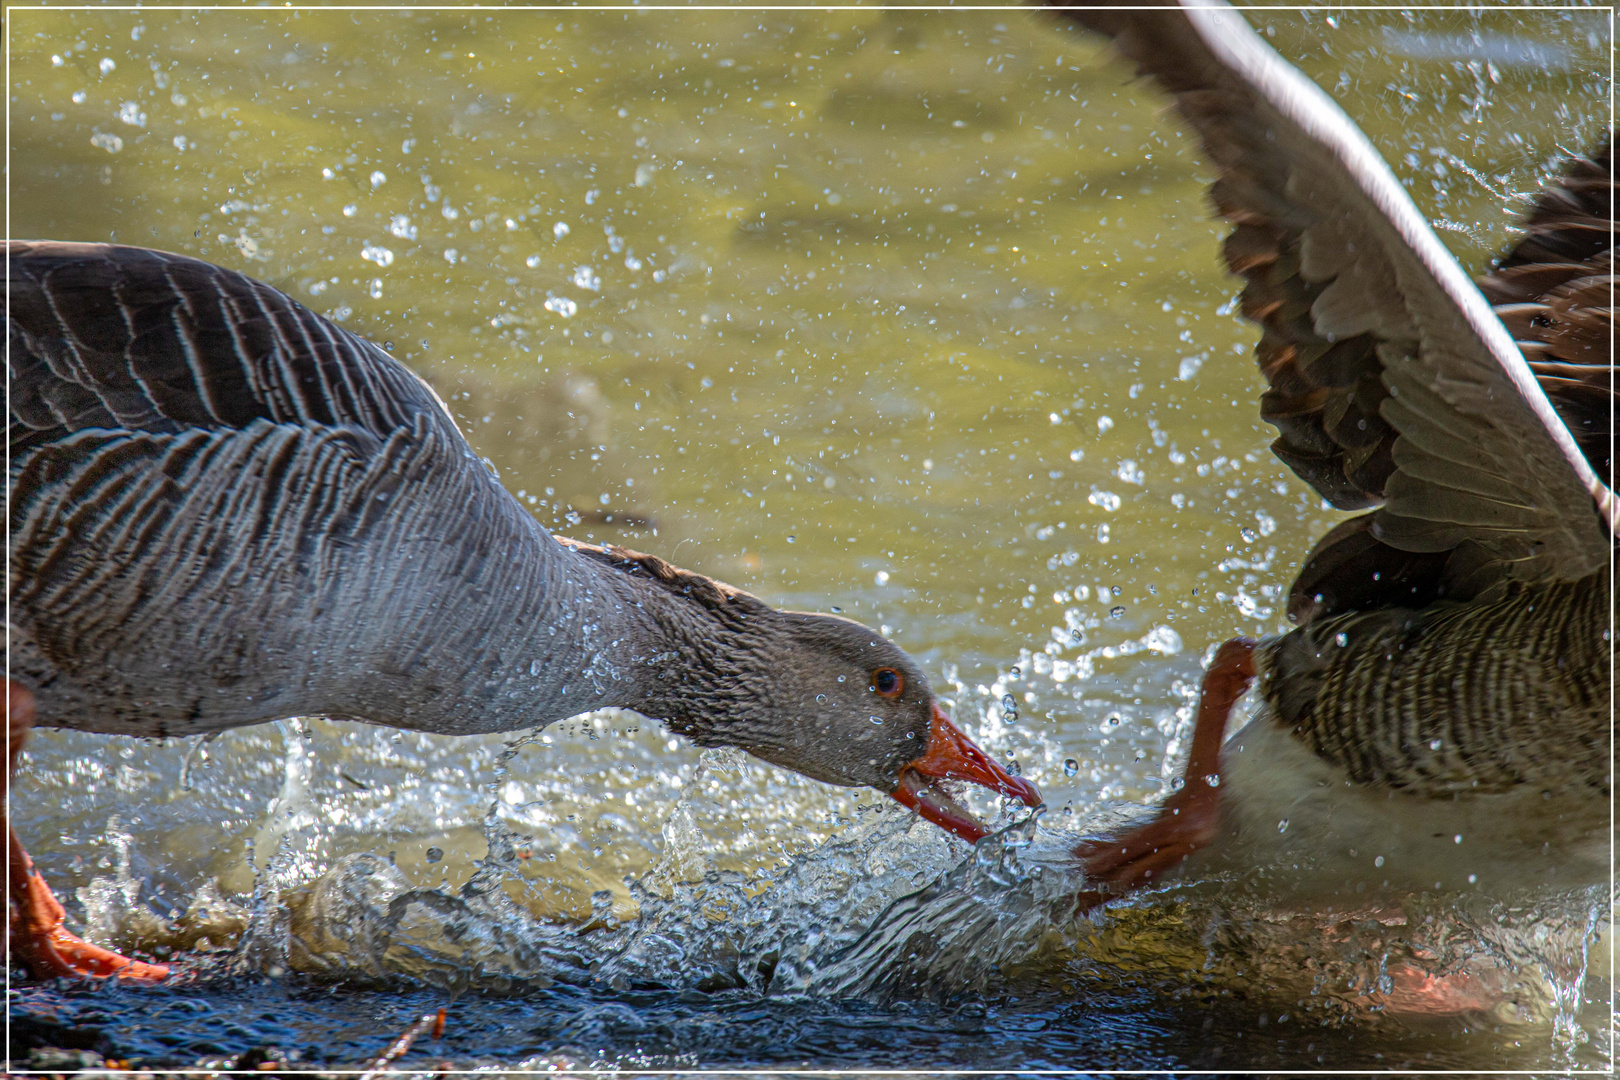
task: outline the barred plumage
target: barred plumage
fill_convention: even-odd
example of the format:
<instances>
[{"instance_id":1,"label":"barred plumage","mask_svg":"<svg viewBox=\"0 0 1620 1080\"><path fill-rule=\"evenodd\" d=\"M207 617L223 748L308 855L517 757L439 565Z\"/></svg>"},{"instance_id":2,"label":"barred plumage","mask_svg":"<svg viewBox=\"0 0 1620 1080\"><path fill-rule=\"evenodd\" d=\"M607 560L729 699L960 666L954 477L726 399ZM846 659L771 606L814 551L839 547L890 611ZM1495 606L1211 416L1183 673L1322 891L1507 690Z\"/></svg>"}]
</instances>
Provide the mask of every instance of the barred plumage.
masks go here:
<instances>
[{"instance_id":1,"label":"barred plumage","mask_svg":"<svg viewBox=\"0 0 1620 1080\"><path fill-rule=\"evenodd\" d=\"M1608 748L1614 721L1611 714L1610 645L1607 638L1610 579L1606 571L1579 581L1510 586L1498 599L1466 604L1440 602L1419 610L1386 609L1327 617L1269 644L1262 666L1266 673L1260 691L1277 711L1277 720L1323 758L1343 768L1351 780L1427 797L1498 793L1526 783L1557 791L1583 789L1606 799L1610 781Z\"/></svg>"}]
</instances>

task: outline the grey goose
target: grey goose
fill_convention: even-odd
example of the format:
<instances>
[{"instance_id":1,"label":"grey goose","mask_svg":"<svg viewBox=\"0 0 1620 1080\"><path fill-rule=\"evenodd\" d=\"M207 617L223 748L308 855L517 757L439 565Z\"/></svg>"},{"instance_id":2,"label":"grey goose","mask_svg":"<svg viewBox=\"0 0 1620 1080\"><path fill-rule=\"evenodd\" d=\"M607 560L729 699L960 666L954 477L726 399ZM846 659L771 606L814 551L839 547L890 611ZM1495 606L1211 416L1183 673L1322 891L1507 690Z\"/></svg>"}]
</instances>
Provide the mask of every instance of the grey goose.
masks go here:
<instances>
[{"instance_id":1,"label":"grey goose","mask_svg":"<svg viewBox=\"0 0 1620 1080\"><path fill-rule=\"evenodd\" d=\"M430 387L379 347L309 311L267 284L192 258L129 246L15 241L6 246L9 377L9 726L12 767L30 723L129 736L186 736L309 714L453 735L533 727L608 706L637 710L701 746L731 746L829 784L873 786L968 841L986 832L942 785L969 780L1035 807L1041 799L1031 783L1008 773L948 721L917 664L876 632L843 617L776 610L745 592L638 552L554 538L492 477ZM134 962L78 940L9 825L12 947L36 974L162 978L166 966Z\"/></svg>"},{"instance_id":2,"label":"grey goose","mask_svg":"<svg viewBox=\"0 0 1620 1080\"><path fill-rule=\"evenodd\" d=\"M1219 649L1205 675L1185 777L1146 819L1085 840L1076 851L1088 877L1081 909L1204 867L1310 869L1289 884L1300 892L1391 888L1498 889L1605 881L1609 871L1613 671L1611 568L1618 511L1610 485L1613 390L1613 134L1590 157L1577 157L1533 204L1521 241L1476 284L1446 250L1364 134L1325 93L1277 54L1237 12L1215 0L1126 11L1065 5L1064 16L1111 37L1119 52L1168 93L1218 172L1210 199L1233 227L1223 247L1227 266L1244 279L1240 311L1263 330L1255 355L1267 384L1260 414L1278 429L1275 454L1337 509L1357 512L1319 538L1289 592L1291 631L1259 642L1237 639ZM1229 712L1256 679L1259 703L1250 722L1225 742Z\"/></svg>"}]
</instances>

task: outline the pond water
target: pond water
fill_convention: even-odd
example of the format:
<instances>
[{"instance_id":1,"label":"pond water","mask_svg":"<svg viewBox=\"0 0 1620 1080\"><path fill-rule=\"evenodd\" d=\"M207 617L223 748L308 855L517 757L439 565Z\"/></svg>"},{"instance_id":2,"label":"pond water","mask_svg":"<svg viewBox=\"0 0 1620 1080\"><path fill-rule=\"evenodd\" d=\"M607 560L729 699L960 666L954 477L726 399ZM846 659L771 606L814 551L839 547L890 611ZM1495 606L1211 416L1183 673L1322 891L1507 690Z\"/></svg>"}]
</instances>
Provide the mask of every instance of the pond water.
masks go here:
<instances>
[{"instance_id":1,"label":"pond water","mask_svg":"<svg viewBox=\"0 0 1620 1080\"><path fill-rule=\"evenodd\" d=\"M1006 832L971 850L872 794L833 789L732 754L698 751L632 714L594 714L526 739L450 739L309 719L168 744L55 732L34 736L15 791L14 820L41 867L93 940L181 959L182 976L159 990L13 985L13 1008L107 1030L123 1057L182 1066L273 1043L315 1067L363 1062L423 1012L451 1003L446 1039L422 1042L401 1064L715 1066L1566 1068L1611 1065L1606 897L1583 894L1496 904L1425 895L1379 910L1280 912L1222 883L1188 886L1077 922L1063 911L1066 846L1101 807L1152 801L1175 775L1203 657L1227 637L1283 630L1282 596L1305 551L1338 516L1269 454L1256 403L1260 385L1202 193L1211 175L1163 99L1092 39L1026 11L289 11L12 11L11 234L165 247L244 270L379 342L433 383L502 480L553 532L650 551L789 607L840 611L879 627L920 659L962 727L1041 786L1050 807L1037 824L980 800ZM1362 123L1452 250L1474 271L1507 242L1521 199L1603 128L1610 30L1602 11L1264 13L1254 14L1274 42ZM1460 1005L1402 1006L1402 987L1435 971L1471 981Z\"/></svg>"}]
</instances>

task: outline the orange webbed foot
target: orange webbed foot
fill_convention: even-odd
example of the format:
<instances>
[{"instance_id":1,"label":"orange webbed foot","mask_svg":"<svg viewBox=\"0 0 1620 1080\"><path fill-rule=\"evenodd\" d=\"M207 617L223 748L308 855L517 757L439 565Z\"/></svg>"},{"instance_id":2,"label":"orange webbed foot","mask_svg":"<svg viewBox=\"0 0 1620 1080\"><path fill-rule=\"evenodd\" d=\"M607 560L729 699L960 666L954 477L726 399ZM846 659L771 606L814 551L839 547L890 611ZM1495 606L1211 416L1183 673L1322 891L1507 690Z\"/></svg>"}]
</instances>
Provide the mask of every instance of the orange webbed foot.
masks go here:
<instances>
[{"instance_id":1,"label":"orange webbed foot","mask_svg":"<svg viewBox=\"0 0 1620 1080\"><path fill-rule=\"evenodd\" d=\"M85 941L64 928L64 910L13 833L9 837L11 893L10 948L35 977L102 978L115 977L121 980L145 983L161 981L169 975L169 965L142 962Z\"/></svg>"},{"instance_id":2,"label":"orange webbed foot","mask_svg":"<svg viewBox=\"0 0 1620 1080\"><path fill-rule=\"evenodd\" d=\"M35 977L112 978L137 982L158 982L169 975L169 966L135 960L84 941L64 928L65 913L7 821L10 898L9 950L24 963ZM7 712L9 744L8 749L7 794L17 755L34 720L35 704L32 693L19 683L8 680Z\"/></svg>"}]
</instances>

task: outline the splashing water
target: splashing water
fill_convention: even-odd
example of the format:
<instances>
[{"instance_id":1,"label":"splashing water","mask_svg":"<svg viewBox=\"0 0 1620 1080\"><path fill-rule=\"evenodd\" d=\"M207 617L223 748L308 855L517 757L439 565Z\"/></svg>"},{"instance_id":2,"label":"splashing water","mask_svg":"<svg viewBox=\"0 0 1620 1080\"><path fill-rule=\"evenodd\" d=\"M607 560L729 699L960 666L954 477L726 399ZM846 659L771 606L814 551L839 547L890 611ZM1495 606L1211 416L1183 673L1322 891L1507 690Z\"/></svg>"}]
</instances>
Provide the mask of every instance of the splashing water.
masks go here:
<instances>
[{"instance_id":1,"label":"splashing water","mask_svg":"<svg viewBox=\"0 0 1620 1080\"><path fill-rule=\"evenodd\" d=\"M662 818L659 857L620 893L602 887L591 894L588 914L565 915L542 897L525 851L532 843L506 795L531 732L499 744L491 766L480 766L485 851L461 886L422 887L380 853L329 855L305 816L313 770L302 727L286 725L279 788L267 820L250 842L263 857L247 905L200 895L169 940L203 952L234 942L229 966L244 972L291 972L352 987L498 995L566 992L593 1003L561 1029L569 1038L634 1039L638 995L663 992L702 1002L799 1002L816 1016L861 1000L882 1009L943 1008L1045 994L1122 1000L1135 993L1249 1001L1269 1015L1339 1030L1374 1021L1411 1024L1426 1018L1477 1017L1536 1042L1550 1037L1561 1060L1580 1063L1607 1051L1606 1037L1582 1010L1591 940L1606 915L1605 897L1589 891L1510 904L1439 895L1329 910L1290 910L1268 899L1264 873L1166 885L1076 918L1075 897L1086 885L1070 852L1081 838L1130 826L1147 807L1125 802L1055 826L1040 814L1000 818L1002 828L970 849L886 801L854 808L841 831L774 868L733 869L717 844L705 799L743 784L749 767L735 751L706 751ZM93 881L95 924L118 923L111 940L164 937L146 930L115 877Z\"/></svg>"},{"instance_id":2,"label":"splashing water","mask_svg":"<svg viewBox=\"0 0 1620 1080\"><path fill-rule=\"evenodd\" d=\"M1049 867L1024 862L1022 856L1033 842L1044 807L1023 820L978 841L971 856L925 887L893 901L857 940L808 962L801 992L828 997L854 996L888 998L983 990L1002 964L1027 960L1073 907L1076 877L1048 872Z\"/></svg>"}]
</instances>

